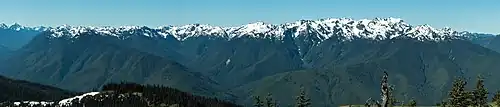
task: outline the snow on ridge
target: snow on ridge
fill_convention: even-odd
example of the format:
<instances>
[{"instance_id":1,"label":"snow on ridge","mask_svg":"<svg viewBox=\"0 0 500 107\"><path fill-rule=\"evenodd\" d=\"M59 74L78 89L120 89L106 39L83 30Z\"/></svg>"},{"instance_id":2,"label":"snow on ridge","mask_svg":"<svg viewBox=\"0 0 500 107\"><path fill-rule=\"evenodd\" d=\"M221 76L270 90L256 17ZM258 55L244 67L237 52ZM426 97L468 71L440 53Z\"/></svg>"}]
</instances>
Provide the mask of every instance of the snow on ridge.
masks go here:
<instances>
[{"instance_id":1,"label":"snow on ridge","mask_svg":"<svg viewBox=\"0 0 500 107\"><path fill-rule=\"evenodd\" d=\"M58 105L63 106L68 106L72 105L72 101L77 100L79 101L77 102L80 102L82 98L86 97L87 96L94 96L100 93L101 92L88 92L90 93L86 93L82 95L73 97L71 98L64 99L58 102Z\"/></svg>"},{"instance_id":2,"label":"snow on ridge","mask_svg":"<svg viewBox=\"0 0 500 107\"><path fill-rule=\"evenodd\" d=\"M4 23L0 23L0 29L8 29L16 31L28 30L37 31L44 31L49 29L46 27L41 26L31 27L24 26L18 23L14 23L10 25L8 25Z\"/></svg>"},{"instance_id":3,"label":"snow on ridge","mask_svg":"<svg viewBox=\"0 0 500 107\"><path fill-rule=\"evenodd\" d=\"M221 27L204 24L191 24L180 26L166 26L154 28L150 28L143 26L100 27L84 27L80 26L74 27L65 25L54 28L48 28L51 36L56 38L61 37L78 38L79 35L86 32L90 32L100 34L107 36L113 36L117 37L124 36L123 34L137 35L151 37L160 37L165 38L170 36L180 41L184 40L191 37L206 36L227 38L228 39L243 37L264 38L271 38L282 39L286 36L290 36L295 37L312 35L316 38L321 41L334 37L339 37L344 40L363 39L378 40L391 39L399 37L405 37L412 38L423 41L426 40L435 41L439 41L451 38L458 38L461 34L448 28L436 29L428 25L421 25L413 26L406 23L400 18L388 17L390 18L385 18L363 19L357 20L349 18L326 18L315 20L301 20L277 25L265 23L261 21L234 27ZM290 33L285 32L294 31Z\"/></svg>"},{"instance_id":4,"label":"snow on ridge","mask_svg":"<svg viewBox=\"0 0 500 107\"><path fill-rule=\"evenodd\" d=\"M43 106L47 106L52 105L55 103L53 102L38 101L25 101L21 102L14 102L13 104L16 106L20 106L22 104L26 104L30 107Z\"/></svg>"},{"instance_id":5,"label":"snow on ridge","mask_svg":"<svg viewBox=\"0 0 500 107\"><path fill-rule=\"evenodd\" d=\"M69 98L65 99L62 100L58 102L54 102L38 101L30 101L14 102L12 103L16 106L25 105L27 104L29 107L46 106L53 106L55 103L58 106L71 106L73 101L76 101L76 99L79 103L84 97L89 96L94 96L101 93L102 92L89 92L82 95Z\"/></svg>"}]
</instances>

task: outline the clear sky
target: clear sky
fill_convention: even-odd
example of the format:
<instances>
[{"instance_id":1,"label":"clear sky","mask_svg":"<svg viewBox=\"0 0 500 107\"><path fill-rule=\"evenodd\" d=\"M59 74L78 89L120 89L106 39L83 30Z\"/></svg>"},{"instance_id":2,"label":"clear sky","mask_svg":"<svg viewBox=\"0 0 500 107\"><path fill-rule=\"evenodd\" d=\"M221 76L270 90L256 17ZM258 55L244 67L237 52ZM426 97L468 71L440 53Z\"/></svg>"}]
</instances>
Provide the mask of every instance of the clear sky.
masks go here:
<instances>
[{"instance_id":1,"label":"clear sky","mask_svg":"<svg viewBox=\"0 0 500 107\"><path fill-rule=\"evenodd\" d=\"M221 26L236 26L259 21L263 21L268 23L279 24L304 19L335 18L346 17L355 19L381 17L383 18L390 17L402 18L408 23L417 25L426 24L439 28L447 26L457 30L465 30L475 32L493 33L500 34L500 0L2 0L0 4L0 23L11 24L15 22L29 26L56 26L65 24L69 25L98 26L111 26L134 25L155 27L165 25L180 25L197 23Z\"/></svg>"}]
</instances>

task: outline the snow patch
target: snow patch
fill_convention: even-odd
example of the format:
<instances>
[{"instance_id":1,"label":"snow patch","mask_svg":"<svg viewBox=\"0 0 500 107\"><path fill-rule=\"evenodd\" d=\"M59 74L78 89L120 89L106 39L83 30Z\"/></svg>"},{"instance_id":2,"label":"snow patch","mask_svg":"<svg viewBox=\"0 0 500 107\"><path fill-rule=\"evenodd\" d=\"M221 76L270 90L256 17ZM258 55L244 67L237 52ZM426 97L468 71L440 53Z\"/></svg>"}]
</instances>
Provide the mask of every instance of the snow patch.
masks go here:
<instances>
[{"instance_id":1,"label":"snow patch","mask_svg":"<svg viewBox=\"0 0 500 107\"><path fill-rule=\"evenodd\" d=\"M20 106L22 104L26 104L30 107L46 106L47 106L55 104L53 103L55 102L51 102L37 101L25 101L21 102L14 102L13 104L16 106Z\"/></svg>"},{"instance_id":2,"label":"snow patch","mask_svg":"<svg viewBox=\"0 0 500 107\"><path fill-rule=\"evenodd\" d=\"M87 96L94 96L100 93L101 92L88 92L90 93L86 93L82 95L73 97L71 98L64 99L58 102L59 105L62 106L68 106L72 105L72 101L74 100L78 100L78 102L80 102L82 98L86 97Z\"/></svg>"},{"instance_id":3,"label":"snow patch","mask_svg":"<svg viewBox=\"0 0 500 107\"><path fill-rule=\"evenodd\" d=\"M229 59L226 60L225 64L228 65L231 61L230 57Z\"/></svg>"}]
</instances>

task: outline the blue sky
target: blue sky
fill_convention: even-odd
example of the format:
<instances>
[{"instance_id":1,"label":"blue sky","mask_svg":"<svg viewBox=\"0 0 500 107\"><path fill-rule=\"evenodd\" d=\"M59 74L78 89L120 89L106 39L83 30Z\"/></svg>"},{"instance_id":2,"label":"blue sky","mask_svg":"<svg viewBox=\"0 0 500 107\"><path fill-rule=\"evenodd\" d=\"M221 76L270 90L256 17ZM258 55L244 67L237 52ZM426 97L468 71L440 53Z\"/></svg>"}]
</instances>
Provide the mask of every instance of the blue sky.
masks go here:
<instances>
[{"instance_id":1,"label":"blue sky","mask_svg":"<svg viewBox=\"0 0 500 107\"><path fill-rule=\"evenodd\" d=\"M111 26L134 25L155 27L165 25L180 25L198 23L222 26L235 26L260 21L276 24L291 22L301 19L335 18L344 17L356 19L380 17L395 17L404 19L408 23L417 25L426 24L439 28L447 26L457 30L465 30L474 32L495 33L500 33L500 0L3 0L0 4L0 23L4 23L11 24L15 22L29 26L36 26L40 25L49 26L56 26L65 24L72 25L95 26Z\"/></svg>"}]
</instances>

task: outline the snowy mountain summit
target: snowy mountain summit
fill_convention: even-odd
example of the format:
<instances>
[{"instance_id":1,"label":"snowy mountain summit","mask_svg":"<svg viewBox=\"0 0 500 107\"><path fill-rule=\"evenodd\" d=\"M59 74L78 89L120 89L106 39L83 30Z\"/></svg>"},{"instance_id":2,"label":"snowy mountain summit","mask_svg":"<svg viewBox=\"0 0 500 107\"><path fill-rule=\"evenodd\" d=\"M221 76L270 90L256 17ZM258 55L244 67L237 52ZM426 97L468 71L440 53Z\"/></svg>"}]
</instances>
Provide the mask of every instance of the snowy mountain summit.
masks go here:
<instances>
[{"instance_id":1,"label":"snowy mountain summit","mask_svg":"<svg viewBox=\"0 0 500 107\"><path fill-rule=\"evenodd\" d=\"M459 39L465 37L462 32L455 31L449 28L437 29L427 25L423 25L413 26L406 23L401 19L397 18L381 18L356 20L348 18L324 18L326 19L312 20L299 20L294 22L276 25L262 22L257 22L235 27L220 27L201 24L192 24L181 26L165 26L156 28L152 28L136 26L108 27L75 27L66 25L47 29L52 37L56 38L61 37L77 38L80 36L85 36L81 33L90 33L108 36L114 36L124 38L131 36L161 37L165 38L170 36L175 38L180 41L193 37L205 36L225 38L228 40L235 38L247 37L256 38L280 39L281 40L287 37L297 38L303 36L313 36L311 38L321 41L335 37L345 41L356 39L383 40L397 38L411 38L423 41L439 41L451 39Z\"/></svg>"}]
</instances>

